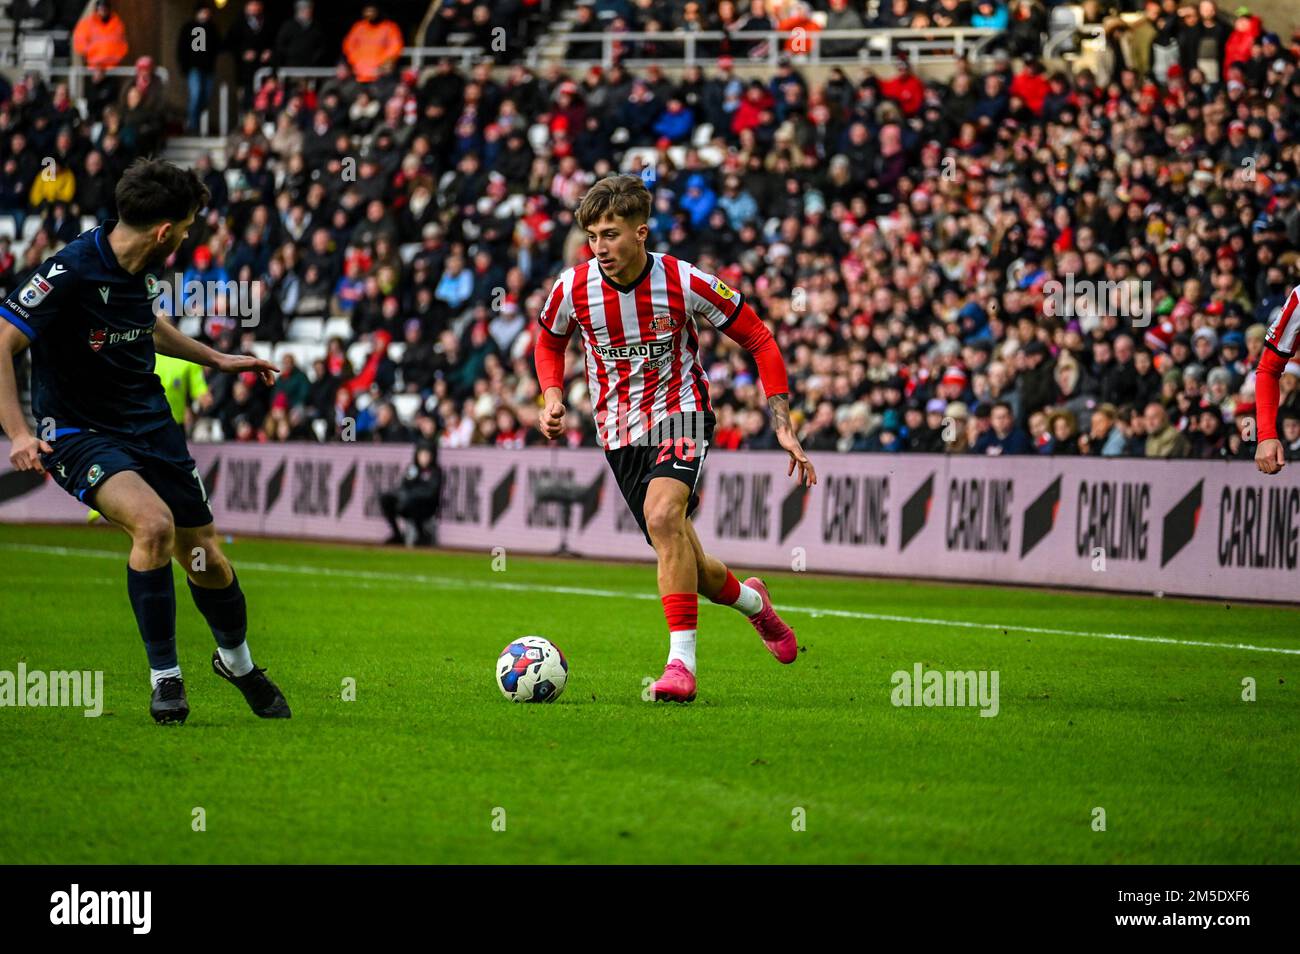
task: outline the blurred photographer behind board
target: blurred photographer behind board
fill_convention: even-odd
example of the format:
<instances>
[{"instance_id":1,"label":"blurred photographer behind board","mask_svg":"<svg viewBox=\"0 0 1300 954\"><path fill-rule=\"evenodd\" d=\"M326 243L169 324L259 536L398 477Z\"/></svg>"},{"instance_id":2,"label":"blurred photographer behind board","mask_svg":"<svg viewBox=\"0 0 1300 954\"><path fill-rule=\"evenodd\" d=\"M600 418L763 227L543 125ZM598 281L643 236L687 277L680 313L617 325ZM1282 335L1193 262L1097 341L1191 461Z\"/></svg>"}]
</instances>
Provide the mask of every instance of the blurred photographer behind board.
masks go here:
<instances>
[{"instance_id":1,"label":"blurred photographer behind board","mask_svg":"<svg viewBox=\"0 0 1300 954\"><path fill-rule=\"evenodd\" d=\"M442 475L437 461L438 447L438 428L434 418L423 414L417 420L419 435L416 441L414 458L397 487L379 495L381 509L393 532L385 543L421 546L437 546L436 518L439 510ZM408 523L404 531L401 519Z\"/></svg>"}]
</instances>

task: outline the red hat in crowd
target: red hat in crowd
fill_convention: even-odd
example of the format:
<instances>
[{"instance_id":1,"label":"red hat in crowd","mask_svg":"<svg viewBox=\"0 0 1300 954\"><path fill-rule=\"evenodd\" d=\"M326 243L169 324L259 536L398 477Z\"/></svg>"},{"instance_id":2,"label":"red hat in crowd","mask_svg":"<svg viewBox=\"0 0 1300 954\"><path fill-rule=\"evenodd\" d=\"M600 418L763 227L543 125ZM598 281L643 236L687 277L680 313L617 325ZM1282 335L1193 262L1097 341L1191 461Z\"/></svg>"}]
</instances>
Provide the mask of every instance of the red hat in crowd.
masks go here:
<instances>
[{"instance_id":1,"label":"red hat in crowd","mask_svg":"<svg viewBox=\"0 0 1300 954\"><path fill-rule=\"evenodd\" d=\"M1174 328L1172 322L1166 321L1151 327L1146 332L1144 339L1145 343L1150 350L1160 352L1167 351L1174 335Z\"/></svg>"},{"instance_id":2,"label":"red hat in crowd","mask_svg":"<svg viewBox=\"0 0 1300 954\"><path fill-rule=\"evenodd\" d=\"M943 385L954 385L965 387L967 383L968 379L966 372L961 368L955 365L947 368L944 372L940 382Z\"/></svg>"}]
</instances>

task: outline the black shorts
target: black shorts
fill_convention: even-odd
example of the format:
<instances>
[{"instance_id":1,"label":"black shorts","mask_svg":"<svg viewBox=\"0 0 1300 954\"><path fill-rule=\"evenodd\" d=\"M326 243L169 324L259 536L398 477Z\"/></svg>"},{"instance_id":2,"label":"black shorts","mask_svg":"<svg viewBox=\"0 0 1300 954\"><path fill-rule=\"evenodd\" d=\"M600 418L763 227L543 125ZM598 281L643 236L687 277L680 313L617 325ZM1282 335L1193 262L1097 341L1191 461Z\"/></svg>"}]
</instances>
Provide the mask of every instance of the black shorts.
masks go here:
<instances>
[{"instance_id":1,"label":"black shorts","mask_svg":"<svg viewBox=\"0 0 1300 954\"><path fill-rule=\"evenodd\" d=\"M136 471L168 506L178 528L198 528L214 522L207 495L196 465L189 453L183 430L172 420L166 425L143 434L130 437L86 430L63 434L49 442L53 453L41 455L42 463L62 489L92 508L97 490L110 476L123 471Z\"/></svg>"},{"instance_id":2,"label":"black shorts","mask_svg":"<svg viewBox=\"0 0 1300 954\"><path fill-rule=\"evenodd\" d=\"M644 505L650 480L659 477L667 477L681 481L691 489L687 510L687 518L693 516L699 505L699 496L696 489L712 434L712 427L708 427L702 439L687 436L665 437L657 443L642 443L606 451L606 456L619 488L647 542L651 543L644 514Z\"/></svg>"}]
</instances>

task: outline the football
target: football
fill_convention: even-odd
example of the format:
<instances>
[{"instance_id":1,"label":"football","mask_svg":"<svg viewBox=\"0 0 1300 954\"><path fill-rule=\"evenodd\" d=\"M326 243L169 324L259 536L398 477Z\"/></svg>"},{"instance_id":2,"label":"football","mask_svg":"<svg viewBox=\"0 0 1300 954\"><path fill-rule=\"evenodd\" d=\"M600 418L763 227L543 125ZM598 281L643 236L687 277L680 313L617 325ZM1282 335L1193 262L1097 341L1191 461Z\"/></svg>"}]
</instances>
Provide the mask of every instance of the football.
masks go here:
<instances>
[{"instance_id":1,"label":"football","mask_svg":"<svg viewBox=\"0 0 1300 954\"><path fill-rule=\"evenodd\" d=\"M551 703L559 697L567 683L568 663L560 649L548 640L539 636L523 636L510 643L501 653L496 668L497 684L503 694L513 702Z\"/></svg>"}]
</instances>

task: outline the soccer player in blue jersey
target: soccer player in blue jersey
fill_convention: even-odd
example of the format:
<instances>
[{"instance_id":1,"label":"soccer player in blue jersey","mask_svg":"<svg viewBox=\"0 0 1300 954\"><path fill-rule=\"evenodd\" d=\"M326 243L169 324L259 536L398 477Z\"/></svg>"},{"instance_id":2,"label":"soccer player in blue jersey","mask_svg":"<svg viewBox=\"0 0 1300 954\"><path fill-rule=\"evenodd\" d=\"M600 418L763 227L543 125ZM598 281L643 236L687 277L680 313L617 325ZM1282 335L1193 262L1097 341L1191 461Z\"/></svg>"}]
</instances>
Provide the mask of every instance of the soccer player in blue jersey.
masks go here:
<instances>
[{"instance_id":1,"label":"soccer player in blue jersey","mask_svg":"<svg viewBox=\"0 0 1300 954\"><path fill-rule=\"evenodd\" d=\"M174 556L186 570L191 596L216 638L213 670L240 690L254 713L264 718L289 718L290 710L282 693L252 661L246 638L248 613L238 579L219 546L206 491L154 369L156 352L229 373L253 371L270 385L278 368L251 356L222 354L187 337L154 311L153 300L160 293L158 273L182 242L210 195L195 174L163 161L141 159L124 172L114 191L120 216L82 234L41 265L0 304L0 425L12 442L10 459L17 471L49 471L62 488L124 529L131 537L126 586L152 672L151 716L159 723L183 723L189 712L175 641L176 603L171 563ZM30 345L32 349L32 411L38 423L34 434L19 405L14 358Z\"/></svg>"}]
</instances>

